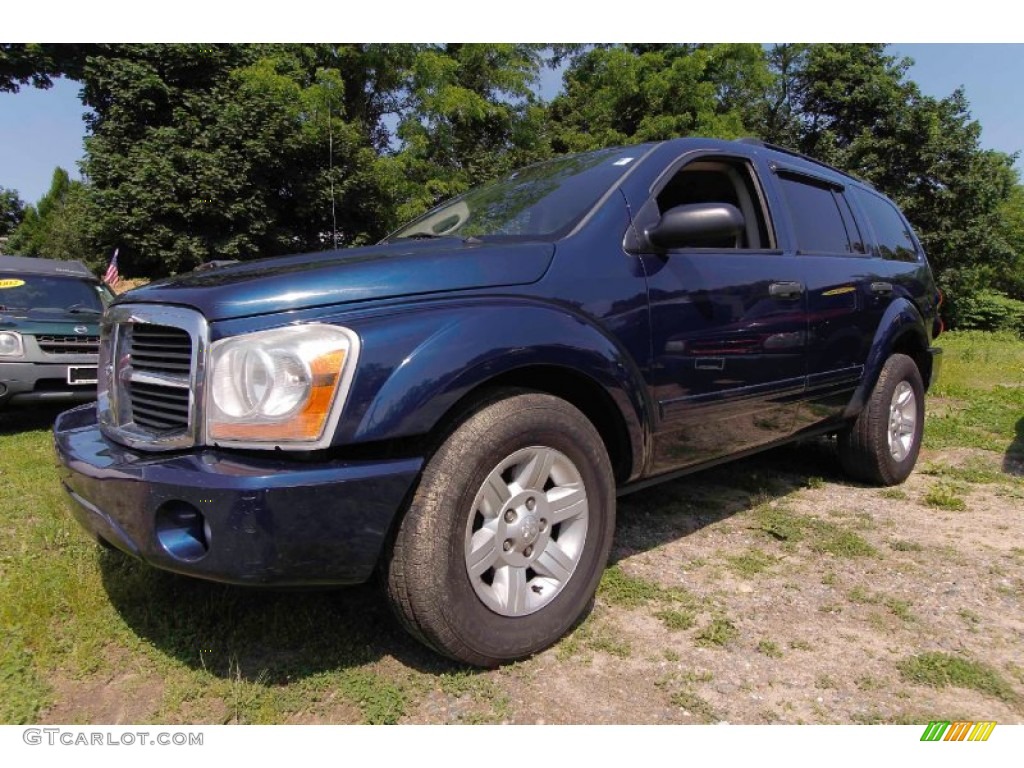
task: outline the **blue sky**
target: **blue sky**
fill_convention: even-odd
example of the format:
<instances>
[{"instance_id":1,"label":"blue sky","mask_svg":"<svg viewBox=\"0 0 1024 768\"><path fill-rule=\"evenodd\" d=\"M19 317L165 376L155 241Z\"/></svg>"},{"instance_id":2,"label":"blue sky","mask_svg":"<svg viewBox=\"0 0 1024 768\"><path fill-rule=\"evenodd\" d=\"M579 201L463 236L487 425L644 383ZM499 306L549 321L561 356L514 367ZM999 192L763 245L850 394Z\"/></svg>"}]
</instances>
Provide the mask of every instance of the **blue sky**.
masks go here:
<instances>
[{"instance_id":1,"label":"blue sky","mask_svg":"<svg viewBox=\"0 0 1024 768\"><path fill-rule=\"evenodd\" d=\"M912 57L916 63L909 74L928 95L945 96L961 85L965 87L973 115L983 125L982 144L1008 153L1024 149L1024 60L1024 44L899 44L889 47L892 54ZM43 91L28 87L15 94L0 93L0 186L16 189L26 202L35 202L47 190L54 167L61 166L77 176L77 162L83 155L82 141L85 131L82 115L85 109L78 100L78 84L66 81L57 81L52 89ZM549 73L541 82L542 95L548 99L556 92L560 82L558 73ZM1024 170L1024 162L1018 159L1017 167Z\"/></svg>"}]
</instances>

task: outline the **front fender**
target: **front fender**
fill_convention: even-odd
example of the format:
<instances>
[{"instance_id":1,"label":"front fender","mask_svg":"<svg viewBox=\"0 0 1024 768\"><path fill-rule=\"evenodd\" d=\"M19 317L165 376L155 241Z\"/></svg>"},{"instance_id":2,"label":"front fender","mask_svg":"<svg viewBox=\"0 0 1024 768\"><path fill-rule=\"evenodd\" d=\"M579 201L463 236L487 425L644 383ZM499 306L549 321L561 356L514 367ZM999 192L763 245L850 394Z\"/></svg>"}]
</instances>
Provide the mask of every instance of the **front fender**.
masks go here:
<instances>
[{"instance_id":1,"label":"front fender","mask_svg":"<svg viewBox=\"0 0 1024 768\"><path fill-rule=\"evenodd\" d=\"M871 345L860 384L856 390L844 413L844 418L855 418L864 407L878 379L886 361L896 348L910 341L912 346L928 349L928 338L923 317L917 307L908 299L900 297L894 300L889 306L883 316Z\"/></svg>"},{"instance_id":2,"label":"front fender","mask_svg":"<svg viewBox=\"0 0 1024 768\"><path fill-rule=\"evenodd\" d=\"M344 415L333 442L337 445L406 438L430 433L457 402L474 389L510 371L537 366L560 368L588 378L602 387L621 412L632 445L635 467L641 467L650 413L641 375L628 351L590 320L566 307L526 298L501 297L436 304L366 321L357 325L364 351Z\"/></svg>"}]
</instances>

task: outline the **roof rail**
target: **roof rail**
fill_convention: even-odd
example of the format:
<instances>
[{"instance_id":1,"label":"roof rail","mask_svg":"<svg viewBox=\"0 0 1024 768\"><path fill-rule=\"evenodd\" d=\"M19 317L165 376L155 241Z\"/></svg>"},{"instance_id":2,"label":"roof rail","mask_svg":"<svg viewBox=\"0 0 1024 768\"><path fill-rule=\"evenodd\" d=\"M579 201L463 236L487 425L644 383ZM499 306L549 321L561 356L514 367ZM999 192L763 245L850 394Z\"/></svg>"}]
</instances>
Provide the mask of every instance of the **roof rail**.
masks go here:
<instances>
[{"instance_id":1,"label":"roof rail","mask_svg":"<svg viewBox=\"0 0 1024 768\"><path fill-rule=\"evenodd\" d=\"M768 142L754 137L747 137L738 140L740 143L762 147L773 151L792 156L822 167L870 187L872 186L869 182L851 173L842 170L825 162L795 150Z\"/></svg>"}]
</instances>

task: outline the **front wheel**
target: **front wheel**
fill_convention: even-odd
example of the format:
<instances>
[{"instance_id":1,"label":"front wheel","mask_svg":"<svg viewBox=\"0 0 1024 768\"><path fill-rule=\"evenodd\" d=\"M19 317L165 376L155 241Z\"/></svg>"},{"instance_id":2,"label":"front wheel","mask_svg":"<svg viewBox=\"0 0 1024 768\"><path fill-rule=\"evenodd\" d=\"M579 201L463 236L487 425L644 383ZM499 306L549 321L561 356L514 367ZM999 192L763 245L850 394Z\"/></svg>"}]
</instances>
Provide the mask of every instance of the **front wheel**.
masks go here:
<instances>
[{"instance_id":1,"label":"front wheel","mask_svg":"<svg viewBox=\"0 0 1024 768\"><path fill-rule=\"evenodd\" d=\"M513 394L476 411L451 434L428 464L388 555L387 588L392 607L406 628L435 649L459 661L488 667L526 657L556 642L587 611L606 563L614 529L615 497L612 468L602 440L590 421L570 403L544 393Z\"/></svg>"},{"instance_id":2,"label":"front wheel","mask_svg":"<svg viewBox=\"0 0 1024 768\"><path fill-rule=\"evenodd\" d=\"M919 370L911 357L901 354L894 354L888 358L864 409L849 430L839 435L838 447L841 463L848 474L859 480L881 485L895 485L903 482L913 470L920 450L924 424L924 388Z\"/></svg>"}]
</instances>

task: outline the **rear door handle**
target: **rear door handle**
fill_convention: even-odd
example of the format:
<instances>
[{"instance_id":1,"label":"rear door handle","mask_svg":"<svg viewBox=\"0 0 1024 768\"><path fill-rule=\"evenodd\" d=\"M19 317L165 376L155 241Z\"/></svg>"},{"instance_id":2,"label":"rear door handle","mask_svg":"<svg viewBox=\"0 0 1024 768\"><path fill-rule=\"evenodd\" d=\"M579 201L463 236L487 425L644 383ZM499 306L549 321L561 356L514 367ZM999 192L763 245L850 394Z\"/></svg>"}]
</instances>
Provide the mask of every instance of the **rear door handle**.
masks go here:
<instances>
[{"instance_id":1,"label":"rear door handle","mask_svg":"<svg viewBox=\"0 0 1024 768\"><path fill-rule=\"evenodd\" d=\"M891 294L893 291L893 285L888 282L871 282L870 289L872 293L884 295Z\"/></svg>"},{"instance_id":2,"label":"rear door handle","mask_svg":"<svg viewBox=\"0 0 1024 768\"><path fill-rule=\"evenodd\" d=\"M799 297L805 290L803 283L796 281L780 281L770 283L769 288L769 292L770 296L782 299L794 299Z\"/></svg>"}]
</instances>

